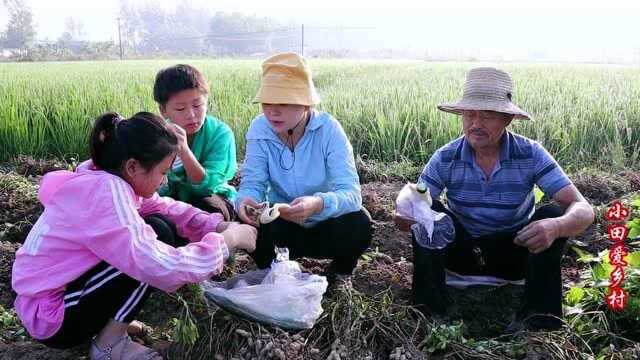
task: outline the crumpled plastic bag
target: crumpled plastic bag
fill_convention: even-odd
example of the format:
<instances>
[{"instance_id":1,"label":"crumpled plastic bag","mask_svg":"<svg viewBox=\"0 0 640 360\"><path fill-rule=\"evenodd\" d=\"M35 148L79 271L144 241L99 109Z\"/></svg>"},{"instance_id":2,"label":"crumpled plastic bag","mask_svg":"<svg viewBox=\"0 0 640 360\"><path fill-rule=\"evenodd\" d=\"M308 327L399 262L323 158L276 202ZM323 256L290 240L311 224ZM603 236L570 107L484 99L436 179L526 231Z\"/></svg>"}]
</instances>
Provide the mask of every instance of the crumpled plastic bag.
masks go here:
<instances>
[{"instance_id":1,"label":"crumpled plastic bag","mask_svg":"<svg viewBox=\"0 0 640 360\"><path fill-rule=\"evenodd\" d=\"M418 223L422 224L429 237L432 235L435 219L435 215L431 208L432 202L429 190L427 187L423 193L420 193L417 189L417 184L407 183L400 191L396 200L396 216L417 222Z\"/></svg>"},{"instance_id":2,"label":"crumpled plastic bag","mask_svg":"<svg viewBox=\"0 0 640 360\"><path fill-rule=\"evenodd\" d=\"M288 250L281 250L269 269L257 270L238 275L224 282L205 281L201 284L205 297L222 308L241 316L263 323L289 329L311 329L323 311L321 301L328 284L325 277L302 272L298 263L294 261L288 260Z\"/></svg>"},{"instance_id":3,"label":"crumpled plastic bag","mask_svg":"<svg viewBox=\"0 0 640 360\"><path fill-rule=\"evenodd\" d=\"M396 216L417 222L411 226L411 228L416 242L423 247L431 249L442 249L455 238L455 231L453 220L445 213L437 212L431 209L432 201L429 189L423 184L417 184L407 183L401 190L396 200ZM422 187L423 192L418 191L418 187Z\"/></svg>"}]
</instances>

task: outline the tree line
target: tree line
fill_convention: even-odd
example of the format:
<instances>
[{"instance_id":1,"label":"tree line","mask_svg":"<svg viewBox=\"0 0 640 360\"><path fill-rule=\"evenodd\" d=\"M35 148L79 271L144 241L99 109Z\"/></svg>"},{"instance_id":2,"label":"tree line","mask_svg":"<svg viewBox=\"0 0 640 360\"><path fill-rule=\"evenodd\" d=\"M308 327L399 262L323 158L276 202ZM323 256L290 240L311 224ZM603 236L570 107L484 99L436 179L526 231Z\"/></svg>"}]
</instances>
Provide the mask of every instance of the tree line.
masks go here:
<instances>
[{"instance_id":1,"label":"tree line","mask_svg":"<svg viewBox=\"0 0 640 360\"><path fill-rule=\"evenodd\" d=\"M118 19L113 19L114 33L120 32L120 36L112 40L102 41L91 41L87 39L84 24L81 19L70 17L64 19L64 31L56 40L39 40L32 11L27 0L2 0L8 14L8 23L0 35L0 46L4 60L38 61L43 60L89 60L119 58L121 46L125 58L135 58L185 56L247 56L268 54L276 51L299 50L301 38L300 26L292 23L283 23L272 18L234 13L215 12L189 1L180 2L173 10L166 9L154 0L141 3L128 0L120 0Z\"/></svg>"}]
</instances>

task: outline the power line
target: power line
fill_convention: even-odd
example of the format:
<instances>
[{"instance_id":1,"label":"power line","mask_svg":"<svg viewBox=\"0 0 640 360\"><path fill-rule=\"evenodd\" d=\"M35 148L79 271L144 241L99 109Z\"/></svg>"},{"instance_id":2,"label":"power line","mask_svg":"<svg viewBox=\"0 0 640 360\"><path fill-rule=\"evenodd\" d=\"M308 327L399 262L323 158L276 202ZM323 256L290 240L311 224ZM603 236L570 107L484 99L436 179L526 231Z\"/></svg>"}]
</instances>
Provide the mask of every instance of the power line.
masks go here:
<instances>
[{"instance_id":1,"label":"power line","mask_svg":"<svg viewBox=\"0 0 640 360\"><path fill-rule=\"evenodd\" d=\"M300 39L297 45L294 40L288 46L291 51L299 46L299 50L302 55L306 54L304 49L309 47L307 35L311 32L357 30L369 30L375 28L369 27L319 26L308 26L302 23L299 28L289 27L284 27L267 30L240 32L230 32L212 33L194 36L174 37L146 37L146 43L156 47L156 51L162 48L162 43L176 43L184 41L191 41L206 40L211 41L213 46L231 46L228 44L215 44L215 42L240 42L263 41L270 47L274 45L281 47L284 44L271 44L271 41L276 41L286 39ZM67 41L59 40L55 41L47 40L34 40L34 43L53 44L62 46L87 45L106 43L112 44L119 47L119 56L122 61L124 58L124 49L122 29L122 19L117 16L118 36L118 41L117 45L113 40L105 41L93 41L71 40Z\"/></svg>"},{"instance_id":2,"label":"power line","mask_svg":"<svg viewBox=\"0 0 640 360\"><path fill-rule=\"evenodd\" d=\"M152 39L155 41L188 41L192 40L223 39L229 37L253 35L264 35L266 37L272 34L283 33L297 33L299 29L293 28L278 28L280 29L246 32L229 32L216 34L212 33L204 35L185 37L162 37ZM304 33L309 30L313 31L322 30L368 30L375 29L372 27L337 27L315 26L309 27L302 24L300 36L302 44L304 48ZM239 41L246 39L240 38L233 38ZM261 38L253 37L252 40L258 40ZM305 50L301 49L303 53Z\"/></svg>"}]
</instances>

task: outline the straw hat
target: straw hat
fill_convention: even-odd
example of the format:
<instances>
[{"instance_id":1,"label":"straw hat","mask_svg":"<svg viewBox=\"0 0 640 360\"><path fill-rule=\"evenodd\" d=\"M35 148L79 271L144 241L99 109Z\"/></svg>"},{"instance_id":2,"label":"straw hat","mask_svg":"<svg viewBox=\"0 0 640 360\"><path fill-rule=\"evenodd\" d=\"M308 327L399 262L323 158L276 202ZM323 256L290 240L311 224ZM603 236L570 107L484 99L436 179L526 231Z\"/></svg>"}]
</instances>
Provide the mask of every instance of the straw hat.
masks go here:
<instances>
[{"instance_id":1,"label":"straw hat","mask_svg":"<svg viewBox=\"0 0 640 360\"><path fill-rule=\"evenodd\" d=\"M463 98L455 103L445 103L437 105L439 110L460 115L461 115L463 110L467 110L492 111L511 114L517 119L524 119L533 120L531 116L511 102L512 96L513 83L509 74L502 70L488 67L473 68L468 72L464 87Z\"/></svg>"},{"instance_id":2,"label":"straw hat","mask_svg":"<svg viewBox=\"0 0 640 360\"><path fill-rule=\"evenodd\" d=\"M314 87L310 70L303 57L295 53L290 52L275 55L265 60L262 65L263 72L261 80L261 84L257 94L253 101L255 103L282 104L293 104L311 106L318 104L321 101Z\"/></svg>"}]
</instances>

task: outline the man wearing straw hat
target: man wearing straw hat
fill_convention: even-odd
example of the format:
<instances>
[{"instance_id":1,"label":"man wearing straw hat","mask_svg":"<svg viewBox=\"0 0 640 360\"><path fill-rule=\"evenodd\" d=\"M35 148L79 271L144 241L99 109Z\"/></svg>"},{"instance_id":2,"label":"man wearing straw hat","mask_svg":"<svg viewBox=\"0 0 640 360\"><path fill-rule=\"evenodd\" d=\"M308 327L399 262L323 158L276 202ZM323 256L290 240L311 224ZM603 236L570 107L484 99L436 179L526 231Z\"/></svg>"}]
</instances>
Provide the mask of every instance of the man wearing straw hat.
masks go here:
<instances>
[{"instance_id":1,"label":"man wearing straw hat","mask_svg":"<svg viewBox=\"0 0 640 360\"><path fill-rule=\"evenodd\" d=\"M445 268L461 274L494 276L509 280L526 279L526 285L521 307L507 331L516 331L525 327L531 329L556 329L562 326L562 289L560 263L568 237L580 234L594 221L594 211L550 154L539 143L506 130L513 119L532 121L531 116L512 102L512 79L506 72L493 68L475 68L468 73L464 88L463 98L457 102L438 105L439 110L462 116L463 135L437 150L424 168L419 180L429 188L435 211L447 213L453 220L456 238L443 249L430 249L418 245L414 238L414 276L413 293L415 303L424 310L439 314L446 314ZM538 186L546 196L558 203L535 208L534 184ZM437 200L446 188L447 207ZM402 229L409 224L399 221Z\"/></svg>"}]
</instances>

